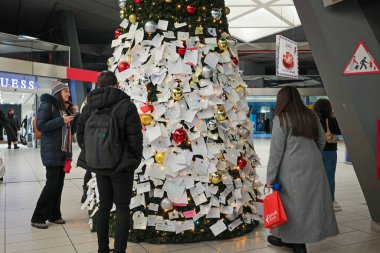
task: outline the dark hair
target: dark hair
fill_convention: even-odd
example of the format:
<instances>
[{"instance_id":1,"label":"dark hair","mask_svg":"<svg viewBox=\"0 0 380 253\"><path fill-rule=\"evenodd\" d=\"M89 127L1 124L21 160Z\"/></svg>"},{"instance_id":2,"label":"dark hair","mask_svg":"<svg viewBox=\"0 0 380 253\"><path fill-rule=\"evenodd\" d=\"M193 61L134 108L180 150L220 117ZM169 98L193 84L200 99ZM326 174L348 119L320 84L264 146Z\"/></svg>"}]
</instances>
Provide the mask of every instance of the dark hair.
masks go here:
<instances>
[{"instance_id":1,"label":"dark hair","mask_svg":"<svg viewBox=\"0 0 380 253\"><path fill-rule=\"evenodd\" d=\"M62 94L62 90L58 92L53 96L58 100L58 105L60 110L62 111L66 111L67 114L71 115L72 113L71 109L72 105L71 107L71 102L69 102L69 105L66 109L66 104L62 97L61 92Z\"/></svg>"},{"instance_id":2,"label":"dark hair","mask_svg":"<svg viewBox=\"0 0 380 253\"><path fill-rule=\"evenodd\" d=\"M112 86L116 86L118 82L116 76L113 72L109 71L102 71L97 80L99 87L102 88Z\"/></svg>"},{"instance_id":3,"label":"dark hair","mask_svg":"<svg viewBox=\"0 0 380 253\"><path fill-rule=\"evenodd\" d=\"M297 89L294 87L288 86L290 87L285 87L280 90L277 95L277 102L276 106L275 115L279 117L281 127L287 127L291 126L293 136L300 136L305 137L309 139L317 139L319 135L318 123L317 118L313 111L307 108L303 103L300 95Z\"/></svg>"},{"instance_id":4,"label":"dark hair","mask_svg":"<svg viewBox=\"0 0 380 253\"><path fill-rule=\"evenodd\" d=\"M313 108L314 110L320 118L322 117L327 118L331 118L332 112L332 107L330 101L327 99L318 99Z\"/></svg>"}]
</instances>

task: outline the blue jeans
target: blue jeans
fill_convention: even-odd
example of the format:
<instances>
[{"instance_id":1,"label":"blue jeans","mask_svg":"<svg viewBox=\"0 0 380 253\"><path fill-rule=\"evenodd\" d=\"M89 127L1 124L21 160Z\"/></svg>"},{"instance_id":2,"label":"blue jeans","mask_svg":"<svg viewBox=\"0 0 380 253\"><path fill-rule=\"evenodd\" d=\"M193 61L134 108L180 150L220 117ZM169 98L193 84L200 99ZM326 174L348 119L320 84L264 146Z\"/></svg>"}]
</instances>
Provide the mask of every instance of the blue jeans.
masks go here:
<instances>
[{"instance_id":1,"label":"blue jeans","mask_svg":"<svg viewBox=\"0 0 380 253\"><path fill-rule=\"evenodd\" d=\"M322 153L324 166L326 171L328 181L331 193L332 199L334 202L335 200L335 176L337 161L337 151L323 151Z\"/></svg>"}]
</instances>

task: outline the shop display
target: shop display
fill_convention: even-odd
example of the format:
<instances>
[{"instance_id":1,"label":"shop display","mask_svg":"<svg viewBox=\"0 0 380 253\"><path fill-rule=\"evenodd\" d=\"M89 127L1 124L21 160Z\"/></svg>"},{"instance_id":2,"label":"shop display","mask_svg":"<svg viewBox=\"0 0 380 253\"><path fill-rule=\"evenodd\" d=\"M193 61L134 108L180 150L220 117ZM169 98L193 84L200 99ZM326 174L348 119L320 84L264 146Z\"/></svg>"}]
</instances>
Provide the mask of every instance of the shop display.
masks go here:
<instances>
[{"instance_id":1,"label":"shop display","mask_svg":"<svg viewBox=\"0 0 380 253\"><path fill-rule=\"evenodd\" d=\"M145 241L156 243L182 243L235 237L251 231L263 214L258 188L261 184L254 168L260 163L255 151L252 137L253 125L248 117L249 109L246 99L246 86L239 72L236 42L229 34L226 15L228 11L223 0L188 1L184 0L139 0L118 1L124 13L124 17L118 29L123 32L112 42L114 53L108 65L110 71L114 71L120 83L120 87L129 95L138 108L143 126L144 142L144 158L135 172L133 195L130 206L131 220L129 240L136 242ZM88 209L92 218L96 217L98 201L95 177L89 183L88 197L83 207ZM111 231L114 224L111 219Z\"/></svg>"}]
</instances>

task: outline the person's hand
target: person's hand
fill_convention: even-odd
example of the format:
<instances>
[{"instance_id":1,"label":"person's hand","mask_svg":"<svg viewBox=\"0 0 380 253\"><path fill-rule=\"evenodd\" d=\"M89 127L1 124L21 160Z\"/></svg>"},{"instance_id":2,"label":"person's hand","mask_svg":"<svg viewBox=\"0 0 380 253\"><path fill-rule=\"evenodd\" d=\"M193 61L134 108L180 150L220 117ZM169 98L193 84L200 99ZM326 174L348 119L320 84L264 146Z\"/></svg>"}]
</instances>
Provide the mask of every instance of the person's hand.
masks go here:
<instances>
[{"instance_id":1,"label":"person's hand","mask_svg":"<svg viewBox=\"0 0 380 253\"><path fill-rule=\"evenodd\" d=\"M64 119L64 123L67 124L73 120L74 118L74 116L64 116L63 119Z\"/></svg>"},{"instance_id":2,"label":"person's hand","mask_svg":"<svg viewBox=\"0 0 380 253\"><path fill-rule=\"evenodd\" d=\"M273 188L273 185L267 183L266 185L265 183L265 187L269 189Z\"/></svg>"},{"instance_id":3,"label":"person's hand","mask_svg":"<svg viewBox=\"0 0 380 253\"><path fill-rule=\"evenodd\" d=\"M79 112L79 110L78 106L74 105L73 104L72 109L74 113Z\"/></svg>"}]
</instances>

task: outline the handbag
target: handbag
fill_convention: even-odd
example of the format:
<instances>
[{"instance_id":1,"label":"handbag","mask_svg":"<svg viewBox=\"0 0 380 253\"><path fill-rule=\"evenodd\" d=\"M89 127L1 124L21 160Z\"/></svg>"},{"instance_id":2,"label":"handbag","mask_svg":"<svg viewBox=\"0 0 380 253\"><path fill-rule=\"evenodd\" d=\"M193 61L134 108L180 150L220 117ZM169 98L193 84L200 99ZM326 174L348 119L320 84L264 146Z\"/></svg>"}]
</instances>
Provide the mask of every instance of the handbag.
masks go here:
<instances>
[{"instance_id":1,"label":"handbag","mask_svg":"<svg viewBox=\"0 0 380 253\"><path fill-rule=\"evenodd\" d=\"M264 211L264 227L266 228L273 229L287 222L287 217L278 191L273 191L273 192L267 195L263 201Z\"/></svg>"},{"instance_id":2,"label":"handbag","mask_svg":"<svg viewBox=\"0 0 380 253\"><path fill-rule=\"evenodd\" d=\"M329 128L328 118L326 118L326 125L327 129L325 134L326 138L326 142L332 144L334 144L338 142L339 141L339 137L335 134L332 133Z\"/></svg>"}]
</instances>

